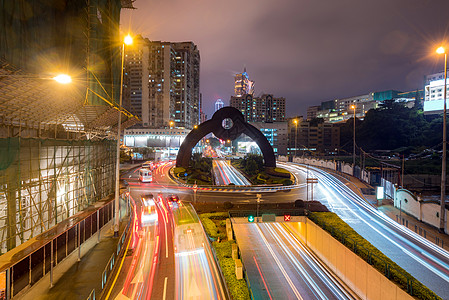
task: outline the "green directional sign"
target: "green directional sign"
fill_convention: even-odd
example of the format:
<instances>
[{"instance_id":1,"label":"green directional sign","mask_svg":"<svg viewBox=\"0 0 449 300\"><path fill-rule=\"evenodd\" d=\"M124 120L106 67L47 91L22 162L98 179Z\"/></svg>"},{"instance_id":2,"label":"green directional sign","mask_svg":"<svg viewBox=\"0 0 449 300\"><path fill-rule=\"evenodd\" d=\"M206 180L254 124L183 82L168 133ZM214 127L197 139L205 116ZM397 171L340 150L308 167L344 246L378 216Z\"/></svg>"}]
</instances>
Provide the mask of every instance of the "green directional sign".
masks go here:
<instances>
[{"instance_id":1,"label":"green directional sign","mask_svg":"<svg viewBox=\"0 0 449 300\"><path fill-rule=\"evenodd\" d=\"M248 222L254 222L254 216L250 215L248 217Z\"/></svg>"}]
</instances>

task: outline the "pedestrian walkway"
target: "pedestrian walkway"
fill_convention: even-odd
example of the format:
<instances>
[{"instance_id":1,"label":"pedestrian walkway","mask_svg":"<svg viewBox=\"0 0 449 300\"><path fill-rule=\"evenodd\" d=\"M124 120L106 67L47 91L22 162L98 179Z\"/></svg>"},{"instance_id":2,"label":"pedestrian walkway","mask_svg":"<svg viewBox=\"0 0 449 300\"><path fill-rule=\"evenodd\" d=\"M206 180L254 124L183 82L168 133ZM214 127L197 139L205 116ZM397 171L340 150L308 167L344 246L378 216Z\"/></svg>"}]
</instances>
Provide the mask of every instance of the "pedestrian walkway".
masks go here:
<instances>
[{"instance_id":1,"label":"pedestrian walkway","mask_svg":"<svg viewBox=\"0 0 449 300\"><path fill-rule=\"evenodd\" d=\"M99 241L98 234L94 235L81 246L81 258L79 262L77 251L75 251L60 263L54 272L53 279L53 287L50 287L50 283L49 274L34 285L25 293L21 295L18 299L54 300L61 299L87 299L90 293L95 289L96 296L97 300L102 290L101 283L102 275L105 268L114 251L116 251L119 238L114 236L113 222L112 220L102 228ZM121 213L123 217L120 223L119 236L124 232L130 216L125 216L126 212L124 211L125 203L121 206L123 209Z\"/></svg>"}]
</instances>

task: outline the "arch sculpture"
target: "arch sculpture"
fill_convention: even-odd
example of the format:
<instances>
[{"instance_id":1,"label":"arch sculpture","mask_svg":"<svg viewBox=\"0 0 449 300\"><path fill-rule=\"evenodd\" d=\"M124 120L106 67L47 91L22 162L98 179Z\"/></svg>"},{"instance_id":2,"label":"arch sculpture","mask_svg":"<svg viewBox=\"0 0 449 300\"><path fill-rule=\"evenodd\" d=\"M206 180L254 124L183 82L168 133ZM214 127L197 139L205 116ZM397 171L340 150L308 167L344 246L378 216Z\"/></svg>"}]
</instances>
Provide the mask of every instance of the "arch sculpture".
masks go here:
<instances>
[{"instance_id":1,"label":"arch sculpture","mask_svg":"<svg viewBox=\"0 0 449 300\"><path fill-rule=\"evenodd\" d=\"M262 152L265 166L268 167L276 167L276 162L273 149L266 137L262 134L260 130L245 121L241 112L237 109L233 107L224 107L215 112L211 119L201 124L187 135L179 150L177 157L176 166L187 168L192 154L192 150L199 141L208 134L212 133L218 138L224 140L234 140L244 133L255 141L258 145Z\"/></svg>"}]
</instances>

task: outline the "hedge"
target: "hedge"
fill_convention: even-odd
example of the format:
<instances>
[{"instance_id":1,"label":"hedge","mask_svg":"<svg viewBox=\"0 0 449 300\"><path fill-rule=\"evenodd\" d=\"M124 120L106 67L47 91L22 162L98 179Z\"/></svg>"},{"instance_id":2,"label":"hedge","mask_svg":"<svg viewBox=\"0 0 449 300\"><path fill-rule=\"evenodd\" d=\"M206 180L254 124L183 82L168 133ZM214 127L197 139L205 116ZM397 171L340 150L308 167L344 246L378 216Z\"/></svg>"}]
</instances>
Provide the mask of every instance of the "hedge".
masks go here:
<instances>
[{"instance_id":1,"label":"hedge","mask_svg":"<svg viewBox=\"0 0 449 300\"><path fill-rule=\"evenodd\" d=\"M325 230L360 257L370 264L383 274L402 289L418 299L441 299L441 298L394 262L361 236L357 232L338 217L335 213L329 212L311 212L308 217L319 226Z\"/></svg>"},{"instance_id":2,"label":"hedge","mask_svg":"<svg viewBox=\"0 0 449 300\"><path fill-rule=\"evenodd\" d=\"M205 229L208 236L215 239L220 238L223 242L211 242L214 249L224 276L226 281L227 286L231 294L232 299L237 300L249 300L250 298L248 288L244 279L237 280L235 273L235 263L232 257L232 245L235 241L226 241L226 233L219 232L215 223L213 220L216 220L219 225L223 227L226 226L226 220L228 217L228 212L219 212L215 213L205 213L198 215Z\"/></svg>"}]
</instances>

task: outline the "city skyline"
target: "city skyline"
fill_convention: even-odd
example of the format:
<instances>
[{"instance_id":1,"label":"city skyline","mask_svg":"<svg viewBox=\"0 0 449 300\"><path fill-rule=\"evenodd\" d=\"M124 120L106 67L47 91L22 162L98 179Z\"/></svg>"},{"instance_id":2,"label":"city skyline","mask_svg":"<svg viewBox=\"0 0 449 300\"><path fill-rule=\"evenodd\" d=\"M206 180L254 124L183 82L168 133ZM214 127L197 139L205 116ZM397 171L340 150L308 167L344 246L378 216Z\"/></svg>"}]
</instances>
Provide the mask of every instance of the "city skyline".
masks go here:
<instances>
[{"instance_id":1,"label":"city skyline","mask_svg":"<svg viewBox=\"0 0 449 300\"><path fill-rule=\"evenodd\" d=\"M235 75L245 67L253 80L257 82L256 95L263 93L272 93L286 98L289 115L306 115L307 107L324 101L390 89L408 91L423 87L423 79L425 75L442 71L442 58L434 55L434 49L447 37L448 25L446 12L449 8L449 2L441 0L431 1L380 1L365 3L350 0L336 3L331 1L317 3L284 1L274 3L266 2L255 5L253 1L241 2L210 3L202 1L188 2L177 1L165 2L147 2L139 0L133 3L137 10L123 10L121 20L122 30L136 32L155 40L169 40L173 41L190 40L197 44L202 54L201 83L205 113L211 117L214 108L213 104L219 98L228 100L233 93Z\"/></svg>"}]
</instances>

